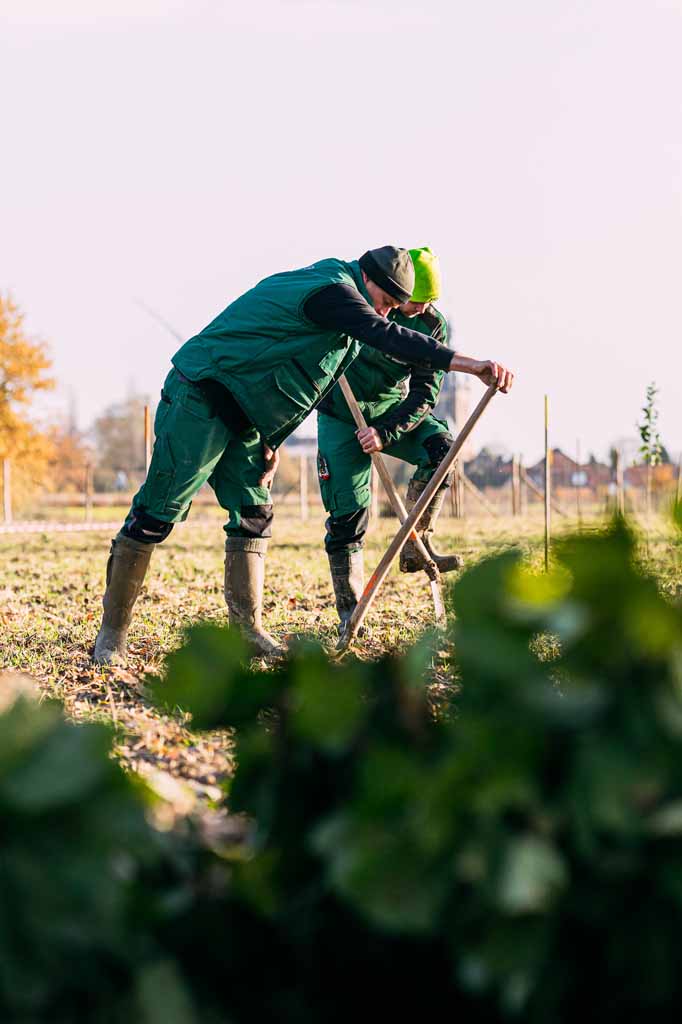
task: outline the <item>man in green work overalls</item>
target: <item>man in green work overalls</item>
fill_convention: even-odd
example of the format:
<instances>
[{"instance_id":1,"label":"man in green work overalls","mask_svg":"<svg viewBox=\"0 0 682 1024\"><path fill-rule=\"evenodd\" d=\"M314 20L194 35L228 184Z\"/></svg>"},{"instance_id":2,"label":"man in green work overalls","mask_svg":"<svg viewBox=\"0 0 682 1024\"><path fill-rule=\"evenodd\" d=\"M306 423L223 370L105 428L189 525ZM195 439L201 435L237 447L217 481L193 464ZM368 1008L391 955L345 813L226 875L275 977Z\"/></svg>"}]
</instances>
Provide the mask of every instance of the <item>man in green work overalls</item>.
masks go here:
<instances>
[{"instance_id":1,"label":"man in green work overalls","mask_svg":"<svg viewBox=\"0 0 682 1024\"><path fill-rule=\"evenodd\" d=\"M364 583L362 550L370 503L371 453L382 451L417 467L407 489L406 510L412 508L453 442L446 423L432 415L444 379L444 371L362 346L359 355L345 373L369 427L358 432L340 387L335 387L318 406L318 473L324 506L328 513L325 542L341 627L345 627L362 592ZM410 250L415 270L415 286L410 299L389 315L392 321L415 330L445 345L447 339L447 322L432 304L440 295L440 273L437 257L426 248ZM429 543L450 482L447 477L419 522L420 536L442 573L461 566L459 556L438 556ZM411 540L401 549L400 571L412 573L423 568L425 563Z\"/></svg>"},{"instance_id":2,"label":"man in green work overalls","mask_svg":"<svg viewBox=\"0 0 682 1024\"><path fill-rule=\"evenodd\" d=\"M106 664L124 656L132 609L144 579L154 545L166 539L175 524L186 519L194 495L207 481L230 516L226 525L225 592L230 622L240 628L259 654L277 654L282 649L263 628L261 617L265 557L273 516L269 487L278 461L277 448L323 398L356 356L360 342L401 359L409 352L415 363L443 370L460 368L460 357L439 343L388 319L386 314L410 298L414 287L414 268L407 250L387 246L367 252L358 261L323 260L304 268L267 277L232 303L200 333L186 342L172 358L173 366L164 383L155 420L155 442L149 470L110 552L102 624L95 645L94 660ZM505 390L512 386L512 373L491 362L482 374Z\"/></svg>"}]
</instances>

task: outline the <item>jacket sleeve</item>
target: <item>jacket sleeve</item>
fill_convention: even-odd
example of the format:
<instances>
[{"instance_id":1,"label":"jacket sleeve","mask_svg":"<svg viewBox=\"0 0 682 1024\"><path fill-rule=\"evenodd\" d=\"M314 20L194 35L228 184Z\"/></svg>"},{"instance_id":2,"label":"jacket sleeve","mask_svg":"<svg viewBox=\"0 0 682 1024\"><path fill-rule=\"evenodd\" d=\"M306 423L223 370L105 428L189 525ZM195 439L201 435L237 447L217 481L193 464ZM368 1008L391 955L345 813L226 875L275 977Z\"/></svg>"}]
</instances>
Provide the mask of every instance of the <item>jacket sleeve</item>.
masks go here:
<instances>
[{"instance_id":1,"label":"jacket sleeve","mask_svg":"<svg viewBox=\"0 0 682 1024\"><path fill-rule=\"evenodd\" d=\"M405 433L415 428L434 408L438 400L445 373L416 367L411 370L409 389L405 398L373 423L380 436L384 448L394 443Z\"/></svg>"},{"instance_id":2,"label":"jacket sleeve","mask_svg":"<svg viewBox=\"0 0 682 1024\"><path fill-rule=\"evenodd\" d=\"M444 372L429 370L419 367L411 367L408 393L404 399L376 420L373 425L378 431L384 448L396 442L404 433L413 429L432 411L438 401L444 378ZM432 320L431 338L440 344L447 342L447 323L440 313L432 309L428 313L427 324Z\"/></svg>"},{"instance_id":3,"label":"jacket sleeve","mask_svg":"<svg viewBox=\"0 0 682 1024\"><path fill-rule=\"evenodd\" d=\"M429 336L401 326L378 315L364 299L357 290L347 285L334 284L326 287L312 295L305 303L304 312L309 320L326 329L340 331L367 345L404 362L429 369L444 371L448 370L455 353Z\"/></svg>"}]
</instances>

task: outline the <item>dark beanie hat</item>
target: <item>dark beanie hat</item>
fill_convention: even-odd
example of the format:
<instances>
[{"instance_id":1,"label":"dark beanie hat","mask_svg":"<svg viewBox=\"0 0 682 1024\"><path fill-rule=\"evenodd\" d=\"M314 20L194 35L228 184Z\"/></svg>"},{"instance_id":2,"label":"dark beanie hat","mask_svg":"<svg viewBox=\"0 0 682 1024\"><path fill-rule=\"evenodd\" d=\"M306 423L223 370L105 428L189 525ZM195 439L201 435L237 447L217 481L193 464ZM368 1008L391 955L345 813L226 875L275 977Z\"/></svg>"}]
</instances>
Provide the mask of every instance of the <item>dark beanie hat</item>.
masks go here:
<instances>
[{"instance_id":1,"label":"dark beanie hat","mask_svg":"<svg viewBox=\"0 0 682 1024\"><path fill-rule=\"evenodd\" d=\"M415 278L414 266L408 250L391 246L384 246L376 249L368 250L359 260L360 267L374 283L391 296L402 303L410 299L414 288Z\"/></svg>"}]
</instances>

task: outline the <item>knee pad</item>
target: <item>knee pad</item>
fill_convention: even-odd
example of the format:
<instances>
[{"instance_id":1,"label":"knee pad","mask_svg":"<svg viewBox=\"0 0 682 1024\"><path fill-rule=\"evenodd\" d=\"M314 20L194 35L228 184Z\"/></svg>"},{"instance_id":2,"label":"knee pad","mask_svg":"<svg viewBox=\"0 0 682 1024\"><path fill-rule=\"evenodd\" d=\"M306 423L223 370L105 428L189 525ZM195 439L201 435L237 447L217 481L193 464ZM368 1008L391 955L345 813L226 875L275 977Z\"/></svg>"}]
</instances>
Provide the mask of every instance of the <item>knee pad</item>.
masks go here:
<instances>
[{"instance_id":1,"label":"knee pad","mask_svg":"<svg viewBox=\"0 0 682 1024\"><path fill-rule=\"evenodd\" d=\"M429 461L428 469L430 478L436 470L447 454L454 440L449 432L442 432L432 436L425 441L423 446L427 453ZM442 488L446 488L450 486L452 482L452 475L450 472L441 484Z\"/></svg>"},{"instance_id":2,"label":"knee pad","mask_svg":"<svg viewBox=\"0 0 682 1024\"><path fill-rule=\"evenodd\" d=\"M143 509L133 509L130 519L124 526L121 531L124 536L145 544L155 544L163 542L169 535L173 528L174 524L161 521L150 515Z\"/></svg>"},{"instance_id":3,"label":"knee pad","mask_svg":"<svg viewBox=\"0 0 682 1024\"><path fill-rule=\"evenodd\" d=\"M231 515L227 531L229 536L248 538L268 538L272 536L272 525L274 514L272 503L263 505L245 505Z\"/></svg>"},{"instance_id":4,"label":"knee pad","mask_svg":"<svg viewBox=\"0 0 682 1024\"><path fill-rule=\"evenodd\" d=\"M329 516L326 522L325 550L330 553L346 549L358 550L362 547L369 520L369 511L366 507L337 517Z\"/></svg>"}]
</instances>

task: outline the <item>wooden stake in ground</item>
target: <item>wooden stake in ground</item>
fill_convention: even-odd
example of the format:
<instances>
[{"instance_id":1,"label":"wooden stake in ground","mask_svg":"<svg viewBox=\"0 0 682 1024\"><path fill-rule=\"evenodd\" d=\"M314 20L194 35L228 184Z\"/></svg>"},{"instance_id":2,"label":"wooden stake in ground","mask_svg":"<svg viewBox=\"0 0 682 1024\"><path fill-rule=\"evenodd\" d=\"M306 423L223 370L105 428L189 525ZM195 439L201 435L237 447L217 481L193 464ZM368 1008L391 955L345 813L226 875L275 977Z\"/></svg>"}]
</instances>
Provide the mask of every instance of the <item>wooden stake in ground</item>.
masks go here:
<instances>
[{"instance_id":1,"label":"wooden stake in ground","mask_svg":"<svg viewBox=\"0 0 682 1024\"><path fill-rule=\"evenodd\" d=\"M616 462L615 468L616 474L616 493L617 511L622 516L625 512L624 487L624 480L622 456L619 450L616 450L615 458ZM678 493L679 491L679 480L678 482Z\"/></svg>"},{"instance_id":2,"label":"wooden stake in ground","mask_svg":"<svg viewBox=\"0 0 682 1024\"><path fill-rule=\"evenodd\" d=\"M84 517L86 522L90 522L92 518L92 466L89 461L85 463L84 472Z\"/></svg>"},{"instance_id":3,"label":"wooden stake in ground","mask_svg":"<svg viewBox=\"0 0 682 1024\"><path fill-rule=\"evenodd\" d=\"M548 400L548 396L545 395L544 403L545 421L545 428L544 432L545 442L545 489L544 493L545 529L545 568L548 572L549 564L549 554L551 519L551 453L549 447L548 425L549 421Z\"/></svg>"},{"instance_id":4,"label":"wooden stake in ground","mask_svg":"<svg viewBox=\"0 0 682 1024\"><path fill-rule=\"evenodd\" d=\"M520 501L520 485L519 460L517 455L513 455L512 459L511 476L512 500L512 513L515 517L521 514Z\"/></svg>"},{"instance_id":5,"label":"wooden stake in ground","mask_svg":"<svg viewBox=\"0 0 682 1024\"><path fill-rule=\"evenodd\" d=\"M499 512L476 485L469 479L463 471L461 473L461 480L464 488L477 499L492 516L499 517Z\"/></svg>"},{"instance_id":6,"label":"wooden stake in ground","mask_svg":"<svg viewBox=\"0 0 682 1024\"><path fill-rule=\"evenodd\" d=\"M300 516L303 521L307 520L308 516L308 460L306 454L300 454L300 474L299 478L300 490Z\"/></svg>"},{"instance_id":7,"label":"wooden stake in ground","mask_svg":"<svg viewBox=\"0 0 682 1024\"><path fill-rule=\"evenodd\" d=\"M496 392L498 385L491 385L486 391L430 480L410 513L405 520L368 582L351 618L348 629L339 642L337 650L340 653L346 650L356 635L393 562L414 530L427 507L444 480L475 425Z\"/></svg>"},{"instance_id":8,"label":"wooden stake in ground","mask_svg":"<svg viewBox=\"0 0 682 1024\"><path fill-rule=\"evenodd\" d=\"M440 574L437 566L418 534L413 530L411 538L425 561L425 571L429 577L435 615L438 622L444 619L445 614L440 585ZM385 462L380 453L373 453L371 457L373 466L381 480L394 511L400 522L403 523L407 517L407 512L395 486ZM342 375L338 382L356 425L360 430L366 428L367 424L346 377Z\"/></svg>"},{"instance_id":9,"label":"wooden stake in ground","mask_svg":"<svg viewBox=\"0 0 682 1024\"><path fill-rule=\"evenodd\" d=\"M459 513L459 518L465 518L464 498L463 471L461 461L458 459L455 464L455 484L457 491L457 505Z\"/></svg>"},{"instance_id":10,"label":"wooden stake in ground","mask_svg":"<svg viewBox=\"0 0 682 1024\"><path fill-rule=\"evenodd\" d=\"M544 502L545 492L532 481L524 466L520 468L521 478L528 489ZM552 510L563 516L567 517L570 514L550 495L550 505Z\"/></svg>"}]
</instances>

